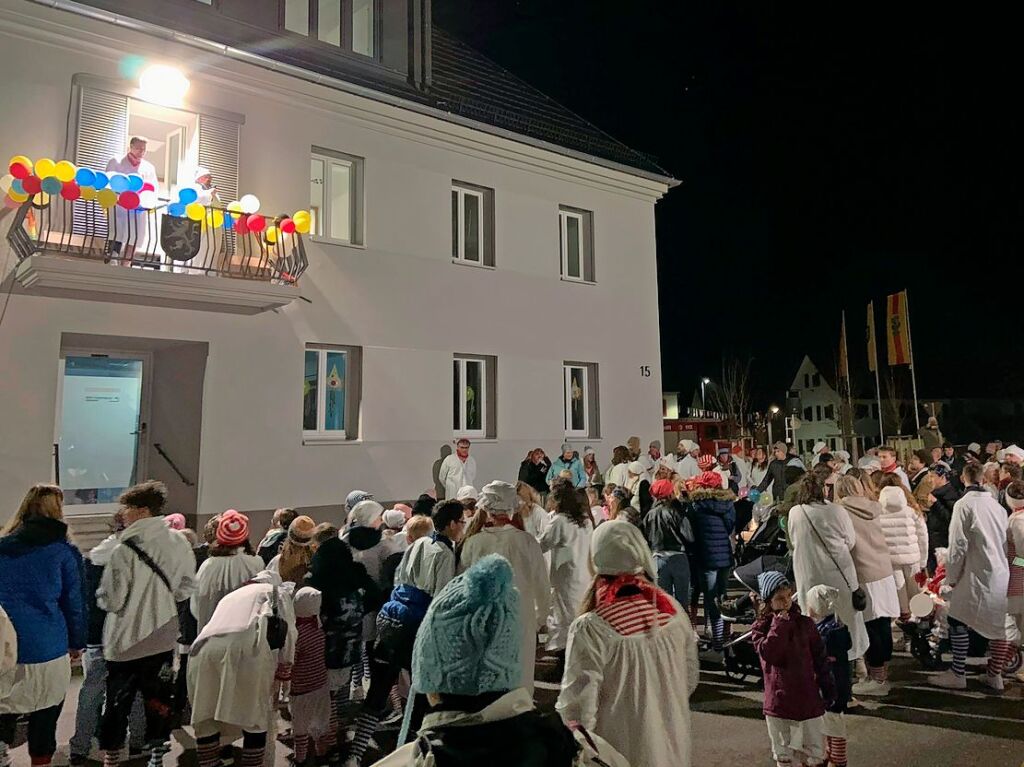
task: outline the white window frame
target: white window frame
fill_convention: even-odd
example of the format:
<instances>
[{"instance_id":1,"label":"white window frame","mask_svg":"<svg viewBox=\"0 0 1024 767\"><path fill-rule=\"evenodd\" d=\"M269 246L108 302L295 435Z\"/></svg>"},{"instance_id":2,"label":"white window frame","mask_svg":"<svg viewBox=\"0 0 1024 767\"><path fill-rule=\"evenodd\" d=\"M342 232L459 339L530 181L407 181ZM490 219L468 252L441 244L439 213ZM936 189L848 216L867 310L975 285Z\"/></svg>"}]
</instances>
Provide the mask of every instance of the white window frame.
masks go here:
<instances>
[{"instance_id":1,"label":"white window frame","mask_svg":"<svg viewBox=\"0 0 1024 767\"><path fill-rule=\"evenodd\" d=\"M303 371L305 367L305 352L317 352L318 356L317 389L317 428L313 430L302 429L303 443L327 443L348 441L348 426L349 398L351 394L350 377L352 373L352 355L348 349L329 345L308 344L304 346L303 361ZM327 430L324 426L324 420L326 411L327 375L327 357L329 353L345 354L345 430Z\"/></svg>"},{"instance_id":2,"label":"white window frame","mask_svg":"<svg viewBox=\"0 0 1024 767\"><path fill-rule=\"evenodd\" d=\"M571 437L590 437L591 407L591 385L588 366L579 364L563 364L563 383L564 387L563 394L564 418L565 435ZM582 371L584 412L584 422L582 430L575 430L571 428L572 395L572 370L578 370Z\"/></svg>"},{"instance_id":3,"label":"white window frame","mask_svg":"<svg viewBox=\"0 0 1024 767\"><path fill-rule=\"evenodd\" d=\"M364 247L363 234L363 158L314 147L311 152L311 160L318 160L324 163L322 205L316 212L315 221L316 227L325 233L320 234L314 229L310 234L310 239L317 242L353 247ZM331 164L344 166L349 169L349 210L350 220L349 225L350 239L346 240L330 236L331 226L330 203L332 191Z\"/></svg>"},{"instance_id":4,"label":"white window frame","mask_svg":"<svg viewBox=\"0 0 1024 767\"><path fill-rule=\"evenodd\" d=\"M487 377L487 362L485 358L479 357L457 355L453 358L459 369L459 400L460 404L458 418L459 428L453 429L454 437L487 438L488 411L489 405L487 393L489 385ZM465 429L467 421L465 388L467 380L467 366L472 363L480 365L481 369L480 380L480 389L476 394L477 401L480 405L480 418L481 428L476 430ZM452 380L453 388L457 382Z\"/></svg>"},{"instance_id":5,"label":"white window frame","mask_svg":"<svg viewBox=\"0 0 1024 767\"><path fill-rule=\"evenodd\" d=\"M560 209L559 214L560 231L561 275L563 279L576 282L587 282L586 277L586 217L582 212ZM580 272L578 276L574 276L569 273L568 230L568 222L570 218L578 221L579 233L578 241L580 249L579 256L579 266Z\"/></svg>"},{"instance_id":6,"label":"white window frame","mask_svg":"<svg viewBox=\"0 0 1024 767\"><path fill-rule=\"evenodd\" d=\"M453 245L453 260L476 266L487 266L487 251L485 223L486 212L485 208L487 201L485 193L481 190L473 189L453 183L451 189L457 196L457 226L456 241ZM465 252L466 197L475 197L478 202L477 222L478 226L478 251L476 260L467 258Z\"/></svg>"}]
</instances>

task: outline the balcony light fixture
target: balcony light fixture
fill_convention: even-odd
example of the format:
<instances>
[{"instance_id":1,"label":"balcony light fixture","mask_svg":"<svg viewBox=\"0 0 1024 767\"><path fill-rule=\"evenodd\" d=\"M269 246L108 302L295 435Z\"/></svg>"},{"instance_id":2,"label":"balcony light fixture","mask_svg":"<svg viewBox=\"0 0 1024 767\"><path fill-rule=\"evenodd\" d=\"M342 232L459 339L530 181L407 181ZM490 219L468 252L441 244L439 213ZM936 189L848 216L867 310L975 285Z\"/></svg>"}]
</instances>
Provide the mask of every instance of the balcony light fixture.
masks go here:
<instances>
[{"instance_id":1,"label":"balcony light fixture","mask_svg":"<svg viewBox=\"0 0 1024 767\"><path fill-rule=\"evenodd\" d=\"M180 106L190 86L190 80L177 68L165 65L152 65L143 70L139 79L140 88L144 99L151 102L168 106Z\"/></svg>"}]
</instances>

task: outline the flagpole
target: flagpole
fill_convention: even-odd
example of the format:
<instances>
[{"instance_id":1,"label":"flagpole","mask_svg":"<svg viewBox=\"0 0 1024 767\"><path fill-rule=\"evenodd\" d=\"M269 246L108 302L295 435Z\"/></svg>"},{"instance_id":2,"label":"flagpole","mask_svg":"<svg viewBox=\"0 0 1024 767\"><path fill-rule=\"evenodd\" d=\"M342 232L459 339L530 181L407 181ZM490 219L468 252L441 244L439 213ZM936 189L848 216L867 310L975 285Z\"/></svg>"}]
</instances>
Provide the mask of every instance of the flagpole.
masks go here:
<instances>
[{"instance_id":1,"label":"flagpole","mask_svg":"<svg viewBox=\"0 0 1024 767\"><path fill-rule=\"evenodd\" d=\"M869 302L869 315L868 317L872 348L870 350L869 363L874 359L874 369L876 384L876 393L878 409L878 416L880 432L880 445L885 443L884 424L880 387L879 368L877 353L876 328L873 301Z\"/></svg>"},{"instance_id":2,"label":"flagpole","mask_svg":"<svg viewBox=\"0 0 1024 767\"><path fill-rule=\"evenodd\" d=\"M875 364L876 393L878 406L878 413L880 432L880 445L885 443L884 427L881 396L880 391L880 381L878 369L879 365Z\"/></svg>"},{"instance_id":3,"label":"flagpole","mask_svg":"<svg viewBox=\"0 0 1024 767\"><path fill-rule=\"evenodd\" d=\"M912 336L909 315L909 291L905 290L904 292L906 307L907 339L910 358L910 367L912 382L914 409L916 429L919 431L921 427L916 384L916 376L913 352Z\"/></svg>"},{"instance_id":4,"label":"flagpole","mask_svg":"<svg viewBox=\"0 0 1024 767\"><path fill-rule=\"evenodd\" d=\"M849 433L843 437L845 442L847 435L852 440L850 447L855 454L857 452L855 444L854 427L854 412L852 403L852 399L848 345L847 340L847 327L845 323L845 310L842 311L843 346L844 358L846 362L845 380L846 384L847 406L847 420L843 427L844 431Z\"/></svg>"}]
</instances>

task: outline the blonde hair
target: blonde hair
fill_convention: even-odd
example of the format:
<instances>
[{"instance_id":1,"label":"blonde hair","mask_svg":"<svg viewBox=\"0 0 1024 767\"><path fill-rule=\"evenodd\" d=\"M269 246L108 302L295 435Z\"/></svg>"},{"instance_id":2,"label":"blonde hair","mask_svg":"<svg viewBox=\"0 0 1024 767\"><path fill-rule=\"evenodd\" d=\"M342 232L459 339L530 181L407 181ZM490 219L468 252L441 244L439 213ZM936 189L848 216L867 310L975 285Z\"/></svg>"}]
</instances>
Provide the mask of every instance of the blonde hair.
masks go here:
<instances>
[{"instance_id":1,"label":"blonde hair","mask_svg":"<svg viewBox=\"0 0 1024 767\"><path fill-rule=\"evenodd\" d=\"M540 505L540 495L537 490L527 483L519 480L516 485L516 491L518 497L523 504L528 503L532 505Z\"/></svg>"},{"instance_id":2,"label":"blonde hair","mask_svg":"<svg viewBox=\"0 0 1024 767\"><path fill-rule=\"evenodd\" d=\"M301 585L309 567L314 552L313 539L316 524L312 518L303 515L298 517L289 525L287 538L281 548L278 569L282 581L295 583Z\"/></svg>"},{"instance_id":3,"label":"blonde hair","mask_svg":"<svg viewBox=\"0 0 1024 767\"><path fill-rule=\"evenodd\" d=\"M868 497L864 484L857 477L844 475L839 478L835 485L835 493L836 501L849 496L861 497Z\"/></svg>"},{"instance_id":4,"label":"blonde hair","mask_svg":"<svg viewBox=\"0 0 1024 767\"><path fill-rule=\"evenodd\" d=\"M415 541L430 534L433 530L433 523L430 517L422 515L415 515L405 524L406 538L407 542L410 546Z\"/></svg>"},{"instance_id":5,"label":"blonde hair","mask_svg":"<svg viewBox=\"0 0 1024 767\"><path fill-rule=\"evenodd\" d=\"M26 494L17 511L4 528L0 531L0 535L7 535L21 528L27 520L36 517L41 517L63 521L63 492L59 486L47 483L39 483L32 486Z\"/></svg>"}]
</instances>

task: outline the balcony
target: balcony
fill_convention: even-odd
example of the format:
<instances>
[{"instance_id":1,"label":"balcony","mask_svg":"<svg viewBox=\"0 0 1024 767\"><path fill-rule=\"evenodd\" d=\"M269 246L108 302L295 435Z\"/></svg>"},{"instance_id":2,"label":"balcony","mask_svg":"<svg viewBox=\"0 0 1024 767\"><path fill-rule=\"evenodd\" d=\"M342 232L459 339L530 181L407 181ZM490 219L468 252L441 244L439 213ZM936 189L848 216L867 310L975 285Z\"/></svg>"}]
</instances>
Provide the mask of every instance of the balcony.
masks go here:
<instances>
[{"instance_id":1,"label":"balcony","mask_svg":"<svg viewBox=\"0 0 1024 767\"><path fill-rule=\"evenodd\" d=\"M300 296L298 282L308 265L301 233L285 231L277 226L283 219L258 219L259 231L253 231L248 216L216 205L188 206L195 219L168 213L168 200L159 200L152 208L127 209L116 203L102 208L98 201L37 194L18 206L6 237L16 257L15 279L25 293L103 301L246 314L254 314L286 306Z\"/></svg>"}]
</instances>

